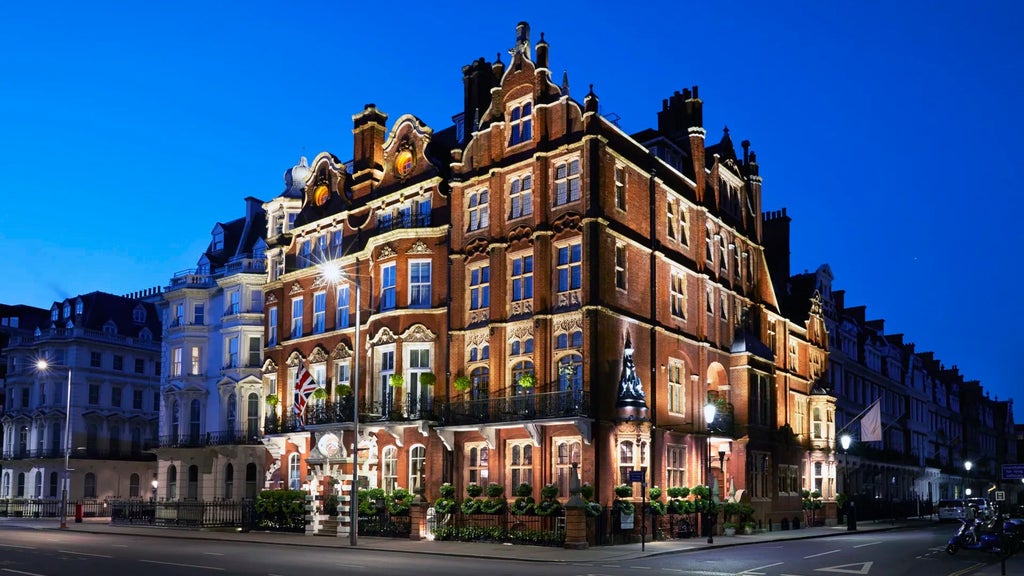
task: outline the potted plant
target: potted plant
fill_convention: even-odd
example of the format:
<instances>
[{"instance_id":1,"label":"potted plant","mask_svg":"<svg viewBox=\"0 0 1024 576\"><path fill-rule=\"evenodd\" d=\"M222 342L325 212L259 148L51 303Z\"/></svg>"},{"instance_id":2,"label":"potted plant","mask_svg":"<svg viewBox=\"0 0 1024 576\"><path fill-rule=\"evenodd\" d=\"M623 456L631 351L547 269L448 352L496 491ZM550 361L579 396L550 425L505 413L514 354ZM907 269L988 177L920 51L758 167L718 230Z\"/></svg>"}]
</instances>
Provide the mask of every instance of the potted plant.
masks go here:
<instances>
[{"instance_id":1,"label":"potted plant","mask_svg":"<svg viewBox=\"0 0 1024 576\"><path fill-rule=\"evenodd\" d=\"M737 527L736 523L732 522L726 522L723 524L724 534L727 536L734 536L736 532Z\"/></svg>"},{"instance_id":2,"label":"potted plant","mask_svg":"<svg viewBox=\"0 0 1024 576\"><path fill-rule=\"evenodd\" d=\"M419 383L425 386L429 387L433 387L436 382L436 375L432 372L427 372L419 374Z\"/></svg>"},{"instance_id":3,"label":"potted plant","mask_svg":"<svg viewBox=\"0 0 1024 576\"><path fill-rule=\"evenodd\" d=\"M510 506L510 510L513 514L520 515L531 515L534 513L535 501L532 495L533 487L528 483L521 483L516 489L514 494L516 498Z\"/></svg>"},{"instance_id":4,"label":"potted plant","mask_svg":"<svg viewBox=\"0 0 1024 576\"><path fill-rule=\"evenodd\" d=\"M753 534L756 527L756 523L752 521L748 521L743 524L744 529L744 533L749 535Z\"/></svg>"},{"instance_id":5,"label":"potted plant","mask_svg":"<svg viewBox=\"0 0 1024 576\"><path fill-rule=\"evenodd\" d=\"M334 390L337 397L342 397L349 396L352 392L352 386L345 384L336 385Z\"/></svg>"},{"instance_id":6,"label":"potted plant","mask_svg":"<svg viewBox=\"0 0 1024 576\"><path fill-rule=\"evenodd\" d=\"M275 394L270 394L265 397L266 404L273 407L278 405L279 401L279 397Z\"/></svg>"},{"instance_id":7,"label":"potted plant","mask_svg":"<svg viewBox=\"0 0 1024 576\"><path fill-rule=\"evenodd\" d=\"M652 514L657 516L664 515L666 511L666 506L665 502L661 501L662 491L660 487L655 486L648 489L649 507Z\"/></svg>"},{"instance_id":8,"label":"potted plant","mask_svg":"<svg viewBox=\"0 0 1024 576\"><path fill-rule=\"evenodd\" d=\"M393 387L399 388L404 385L404 376L400 374L393 374L389 376L389 385Z\"/></svg>"},{"instance_id":9,"label":"potted plant","mask_svg":"<svg viewBox=\"0 0 1024 576\"><path fill-rule=\"evenodd\" d=\"M327 392L325 388L319 387L313 391L312 396L315 400L324 400L327 396Z\"/></svg>"},{"instance_id":10,"label":"potted plant","mask_svg":"<svg viewBox=\"0 0 1024 576\"><path fill-rule=\"evenodd\" d=\"M471 385L471 380L469 376L463 375L459 375L453 382L453 387L456 391L460 392L464 392L470 389Z\"/></svg>"},{"instance_id":11,"label":"potted plant","mask_svg":"<svg viewBox=\"0 0 1024 576\"><path fill-rule=\"evenodd\" d=\"M536 378L534 374L530 373L523 373L519 378L517 382L520 387L525 389L529 389L534 387L536 383Z\"/></svg>"},{"instance_id":12,"label":"potted plant","mask_svg":"<svg viewBox=\"0 0 1024 576\"><path fill-rule=\"evenodd\" d=\"M541 495L543 499L535 505L535 514L543 516L550 516L559 513L562 508L561 504L557 499L559 489L556 484L548 483L541 490Z\"/></svg>"}]
</instances>

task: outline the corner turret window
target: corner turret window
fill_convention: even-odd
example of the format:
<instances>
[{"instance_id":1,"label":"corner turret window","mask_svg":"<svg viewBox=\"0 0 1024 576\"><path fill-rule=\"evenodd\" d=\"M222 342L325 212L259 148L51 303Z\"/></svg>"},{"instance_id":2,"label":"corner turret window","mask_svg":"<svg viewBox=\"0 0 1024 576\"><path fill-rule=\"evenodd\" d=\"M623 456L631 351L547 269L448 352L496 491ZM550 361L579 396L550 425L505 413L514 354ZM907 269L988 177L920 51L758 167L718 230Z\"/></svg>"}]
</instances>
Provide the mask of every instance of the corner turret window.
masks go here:
<instances>
[{"instance_id":1,"label":"corner turret window","mask_svg":"<svg viewBox=\"0 0 1024 576\"><path fill-rule=\"evenodd\" d=\"M509 147L532 140L532 104L529 100L514 104L509 113L509 128L510 132Z\"/></svg>"}]
</instances>

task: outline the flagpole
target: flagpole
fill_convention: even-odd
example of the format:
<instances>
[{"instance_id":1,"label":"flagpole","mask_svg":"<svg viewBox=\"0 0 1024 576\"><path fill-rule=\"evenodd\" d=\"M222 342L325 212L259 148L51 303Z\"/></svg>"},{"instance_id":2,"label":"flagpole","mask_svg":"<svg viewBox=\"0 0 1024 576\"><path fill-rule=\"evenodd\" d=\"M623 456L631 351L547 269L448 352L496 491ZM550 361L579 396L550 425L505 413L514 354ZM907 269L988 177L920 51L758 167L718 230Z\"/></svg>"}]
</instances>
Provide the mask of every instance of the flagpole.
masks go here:
<instances>
[{"instance_id":1,"label":"flagpole","mask_svg":"<svg viewBox=\"0 0 1024 576\"><path fill-rule=\"evenodd\" d=\"M861 418L874 407L874 405L880 402L881 396L874 401L866 408L854 418L849 421L844 427L836 432L837 437L850 426Z\"/></svg>"}]
</instances>

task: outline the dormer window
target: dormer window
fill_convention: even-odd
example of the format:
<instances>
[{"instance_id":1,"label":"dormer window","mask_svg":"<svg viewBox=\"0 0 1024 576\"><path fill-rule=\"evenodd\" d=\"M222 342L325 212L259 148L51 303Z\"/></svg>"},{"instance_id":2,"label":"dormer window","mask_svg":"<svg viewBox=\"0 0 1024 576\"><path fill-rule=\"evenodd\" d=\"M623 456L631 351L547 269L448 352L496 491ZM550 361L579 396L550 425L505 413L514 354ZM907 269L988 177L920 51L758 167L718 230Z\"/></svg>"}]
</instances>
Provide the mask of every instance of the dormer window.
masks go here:
<instances>
[{"instance_id":1,"label":"dormer window","mask_svg":"<svg viewBox=\"0 0 1024 576\"><path fill-rule=\"evenodd\" d=\"M144 323L146 320L146 312L144 307L141 304L136 306L132 313L133 321L136 323Z\"/></svg>"},{"instance_id":2,"label":"dormer window","mask_svg":"<svg viewBox=\"0 0 1024 576\"><path fill-rule=\"evenodd\" d=\"M63 306L63 314L64 318L66 318L70 317L70 313L71 309L70 305L71 304L66 302Z\"/></svg>"},{"instance_id":3,"label":"dormer window","mask_svg":"<svg viewBox=\"0 0 1024 576\"><path fill-rule=\"evenodd\" d=\"M55 305L51 310L51 321L57 321L59 317L59 308Z\"/></svg>"},{"instance_id":4,"label":"dormer window","mask_svg":"<svg viewBox=\"0 0 1024 576\"><path fill-rule=\"evenodd\" d=\"M75 308L75 314L80 316L83 312L83 301L79 299L79 300L76 301Z\"/></svg>"},{"instance_id":5,"label":"dormer window","mask_svg":"<svg viewBox=\"0 0 1024 576\"><path fill-rule=\"evenodd\" d=\"M224 249L224 235L223 230L218 227L218 228L214 230L212 236L211 251L216 252L220 251Z\"/></svg>"},{"instance_id":6,"label":"dormer window","mask_svg":"<svg viewBox=\"0 0 1024 576\"><path fill-rule=\"evenodd\" d=\"M117 325L112 321L107 321L103 326L101 331L105 334L112 335L116 335L118 332Z\"/></svg>"},{"instance_id":7,"label":"dormer window","mask_svg":"<svg viewBox=\"0 0 1024 576\"><path fill-rule=\"evenodd\" d=\"M515 104L511 109L509 116L509 127L510 131L509 146L513 146L525 142L532 140L532 103L529 100Z\"/></svg>"}]
</instances>

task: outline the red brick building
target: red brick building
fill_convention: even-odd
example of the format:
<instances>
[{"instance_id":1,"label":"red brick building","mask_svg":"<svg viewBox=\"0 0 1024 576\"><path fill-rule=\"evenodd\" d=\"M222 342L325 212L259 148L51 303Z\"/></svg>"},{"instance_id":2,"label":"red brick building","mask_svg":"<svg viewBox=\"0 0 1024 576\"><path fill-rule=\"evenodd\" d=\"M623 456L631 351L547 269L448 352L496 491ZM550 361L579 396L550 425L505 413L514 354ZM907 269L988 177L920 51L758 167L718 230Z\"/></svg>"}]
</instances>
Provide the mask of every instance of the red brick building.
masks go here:
<instances>
[{"instance_id":1,"label":"red brick building","mask_svg":"<svg viewBox=\"0 0 1024 576\"><path fill-rule=\"evenodd\" d=\"M821 385L827 362L827 339L818 298L812 294L791 318L783 315L768 272L761 226L776 216L763 214L758 164L746 141L738 157L727 129L716 144L707 145L697 87L664 100L656 128L629 135L598 112L598 96L591 91L579 102L551 78L548 42L531 43L528 25L520 23L509 63L476 61L464 68L464 109L454 125L436 133L413 116L400 116L388 130L387 116L371 104L354 117L354 158L347 165L325 152L267 210L292 211L294 220L276 232L269 214L267 309L266 391L280 398L267 429L282 485L308 482L308 472L351 480L352 384L358 383L361 483L385 488L422 486L431 501L444 481L455 484L461 497L468 482L502 484L508 497L520 483L559 485L566 498L570 464L579 463L581 479L594 485L599 502L609 504L628 470L643 471L650 486L713 484L721 498L733 496L753 502L762 523L799 513L801 488L820 488L827 499L834 496L834 400ZM291 420L294 384L302 364L326 390L326 399L311 399L302 428ZM720 410L709 428L702 407L714 400ZM361 294L359 338L356 334L356 292ZM328 273L335 264L342 279Z\"/></svg>"}]
</instances>

